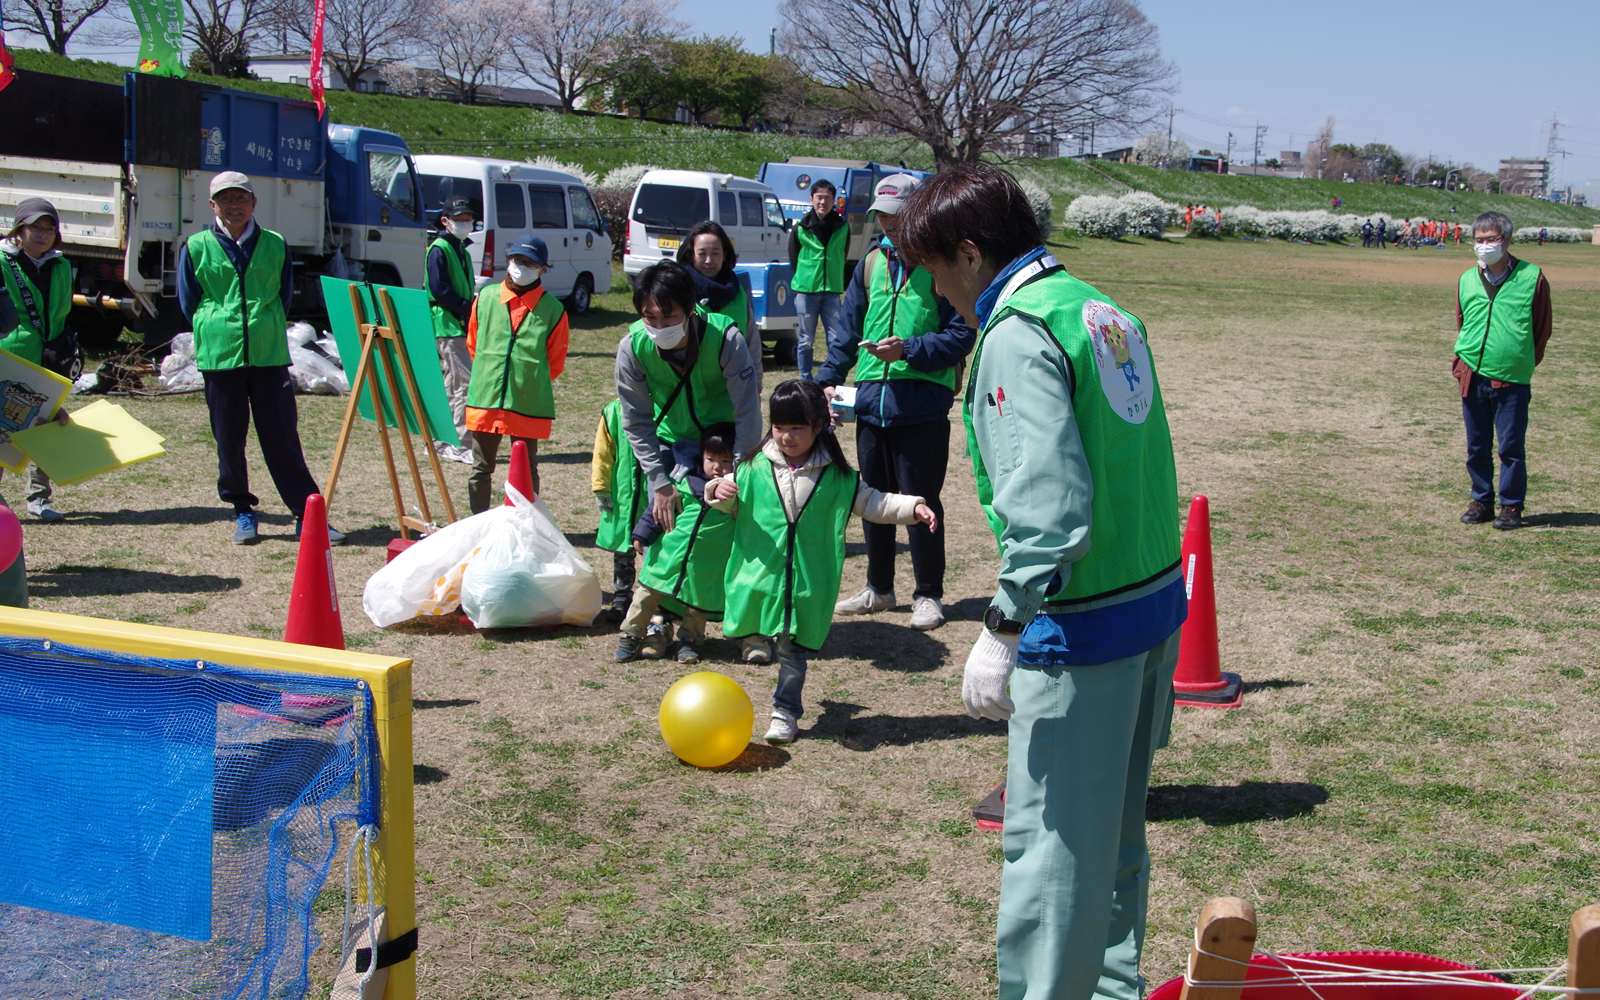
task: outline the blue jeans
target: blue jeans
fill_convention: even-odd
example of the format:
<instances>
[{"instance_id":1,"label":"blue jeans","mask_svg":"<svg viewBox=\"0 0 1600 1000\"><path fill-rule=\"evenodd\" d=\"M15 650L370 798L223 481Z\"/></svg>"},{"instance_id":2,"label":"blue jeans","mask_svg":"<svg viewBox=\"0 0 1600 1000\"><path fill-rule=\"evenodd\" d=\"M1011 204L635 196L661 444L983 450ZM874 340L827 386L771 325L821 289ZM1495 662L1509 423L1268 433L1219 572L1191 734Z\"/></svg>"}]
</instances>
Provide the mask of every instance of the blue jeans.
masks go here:
<instances>
[{"instance_id":1,"label":"blue jeans","mask_svg":"<svg viewBox=\"0 0 1600 1000\"><path fill-rule=\"evenodd\" d=\"M814 362L814 343L819 316L824 330L824 346L837 334L842 335L842 298L839 294L795 292L795 300L798 320L796 358L800 377L807 380L812 378Z\"/></svg>"},{"instance_id":2,"label":"blue jeans","mask_svg":"<svg viewBox=\"0 0 1600 1000\"><path fill-rule=\"evenodd\" d=\"M1526 492L1525 439L1531 390L1529 385L1508 384L1494 389L1489 379L1474 373L1462 404L1467 443L1467 468L1471 479L1473 500L1495 504L1493 453L1497 437L1500 465L1499 504L1519 508L1523 507Z\"/></svg>"},{"instance_id":3,"label":"blue jeans","mask_svg":"<svg viewBox=\"0 0 1600 1000\"><path fill-rule=\"evenodd\" d=\"M801 695L808 667L807 651L795 644L793 635L775 636L775 650L779 668L778 680L773 699L773 707L789 712L797 719L804 713Z\"/></svg>"}]
</instances>

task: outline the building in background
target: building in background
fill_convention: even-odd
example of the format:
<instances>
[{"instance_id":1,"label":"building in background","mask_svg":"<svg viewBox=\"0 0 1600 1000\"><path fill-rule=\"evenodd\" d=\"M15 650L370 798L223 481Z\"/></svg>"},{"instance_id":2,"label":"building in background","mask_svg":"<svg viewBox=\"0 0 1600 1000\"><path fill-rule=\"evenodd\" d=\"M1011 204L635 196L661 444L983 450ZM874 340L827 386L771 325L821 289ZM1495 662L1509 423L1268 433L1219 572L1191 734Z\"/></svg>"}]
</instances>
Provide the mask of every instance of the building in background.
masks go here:
<instances>
[{"instance_id":1,"label":"building in background","mask_svg":"<svg viewBox=\"0 0 1600 1000\"><path fill-rule=\"evenodd\" d=\"M1502 159L1499 164L1498 179L1500 193L1519 194L1537 198L1548 197L1551 161L1542 159Z\"/></svg>"}]
</instances>

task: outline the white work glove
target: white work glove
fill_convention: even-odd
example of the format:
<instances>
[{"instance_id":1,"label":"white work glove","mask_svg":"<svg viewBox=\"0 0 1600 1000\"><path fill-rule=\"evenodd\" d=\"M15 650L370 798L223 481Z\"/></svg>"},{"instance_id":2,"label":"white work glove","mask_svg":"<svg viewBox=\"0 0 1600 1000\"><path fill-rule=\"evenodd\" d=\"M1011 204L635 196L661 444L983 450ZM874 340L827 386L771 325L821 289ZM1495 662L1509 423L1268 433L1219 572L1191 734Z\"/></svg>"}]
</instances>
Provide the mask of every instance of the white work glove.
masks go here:
<instances>
[{"instance_id":1,"label":"white work glove","mask_svg":"<svg viewBox=\"0 0 1600 1000\"><path fill-rule=\"evenodd\" d=\"M1016 665L1020 636L999 636L985 627L971 649L965 667L962 689L962 698L969 716L1004 721L1009 719L1015 708L1013 701L1007 696L1007 684Z\"/></svg>"},{"instance_id":2,"label":"white work glove","mask_svg":"<svg viewBox=\"0 0 1600 1000\"><path fill-rule=\"evenodd\" d=\"M598 507L601 512L610 512L613 507L613 498L611 494L607 493L595 493Z\"/></svg>"}]
</instances>

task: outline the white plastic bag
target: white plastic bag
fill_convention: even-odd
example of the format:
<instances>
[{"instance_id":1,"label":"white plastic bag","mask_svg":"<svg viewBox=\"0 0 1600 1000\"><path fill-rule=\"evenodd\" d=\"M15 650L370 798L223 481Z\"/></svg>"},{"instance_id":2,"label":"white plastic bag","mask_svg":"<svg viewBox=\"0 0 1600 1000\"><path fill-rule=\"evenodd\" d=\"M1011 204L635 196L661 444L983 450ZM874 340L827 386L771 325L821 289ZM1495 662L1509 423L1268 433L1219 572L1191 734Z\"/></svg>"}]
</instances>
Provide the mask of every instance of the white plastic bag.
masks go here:
<instances>
[{"instance_id":1,"label":"white plastic bag","mask_svg":"<svg viewBox=\"0 0 1600 1000\"><path fill-rule=\"evenodd\" d=\"M509 486L506 492L515 506L501 509L512 515L498 522L482 540L478 552L468 564L461 583L460 600L462 608L477 628L527 627L566 624L588 627L601 609L601 590L597 575L559 531L542 502L529 502Z\"/></svg>"},{"instance_id":2,"label":"white plastic bag","mask_svg":"<svg viewBox=\"0 0 1600 1000\"><path fill-rule=\"evenodd\" d=\"M204 385L203 377L195 364L192 334L184 333L174 340L172 352L160 363L158 382L169 392L182 392L200 390ZM189 338L184 349L179 349L179 341L183 338Z\"/></svg>"},{"instance_id":3,"label":"white plastic bag","mask_svg":"<svg viewBox=\"0 0 1600 1000\"><path fill-rule=\"evenodd\" d=\"M498 522L513 514L512 508L498 507L450 524L419 540L369 578L363 593L363 609L376 626L383 627L421 616L443 616L459 607L462 576L484 537Z\"/></svg>"}]
</instances>

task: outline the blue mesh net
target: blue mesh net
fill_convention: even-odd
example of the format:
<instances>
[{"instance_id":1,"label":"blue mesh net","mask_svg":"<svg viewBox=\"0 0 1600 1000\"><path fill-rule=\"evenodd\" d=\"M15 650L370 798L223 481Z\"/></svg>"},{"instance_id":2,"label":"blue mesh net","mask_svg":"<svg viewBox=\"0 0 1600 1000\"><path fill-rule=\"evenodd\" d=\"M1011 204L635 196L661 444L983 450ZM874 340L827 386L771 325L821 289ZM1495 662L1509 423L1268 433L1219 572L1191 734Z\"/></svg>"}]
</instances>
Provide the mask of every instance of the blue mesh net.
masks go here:
<instances>
[{"instance_id":1,"label":"blue mesh net","mask_svg":"<svg viewBox=\"0 0 1600 1000\"><path fill-rule=\"evenodd\" d=\"M359 826L378 822L378 748L370 692L356 679L273 672L202 661L177 661L125 655L29 638L0 637L0 998L297 998L306 995L310 954L318 943L313 908L337 853Z\"/></svg>"}]
</instances>

